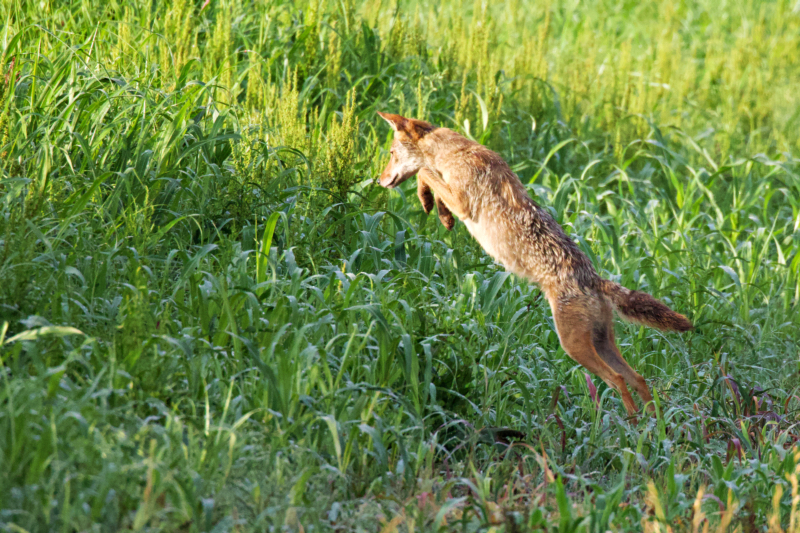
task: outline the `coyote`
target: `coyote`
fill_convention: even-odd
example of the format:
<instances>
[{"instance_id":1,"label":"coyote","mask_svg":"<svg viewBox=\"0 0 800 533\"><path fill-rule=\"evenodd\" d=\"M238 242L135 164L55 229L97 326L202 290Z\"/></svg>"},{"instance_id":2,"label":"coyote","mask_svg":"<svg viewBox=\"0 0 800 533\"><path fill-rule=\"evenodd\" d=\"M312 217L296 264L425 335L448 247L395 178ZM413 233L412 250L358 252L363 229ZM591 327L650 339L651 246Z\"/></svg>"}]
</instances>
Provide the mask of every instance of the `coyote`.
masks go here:
<instances>
[{"instance_id":1,"label":"coyote","mask_svg":"<svg viewBox=\"0 0 800 533\"><path fill-rule=\"evenodd\" d=\"M620 394L626 410L632 415L638 410L625 383L629 384L653 412L652 397L644 378L633 370L623 358L615 343L612 307L625 319L663 330L687 331L694 328L689 320L646 293L630 290L598 275L590 261L550 215L532 200L518 178L498 154L446 128L437 127L427 122L386 113L378 113L394 130L391 159L379 179L380 186L392 189L416 173L418 182L418 195L427 214L435 203L440 219L449 230L453 227L455 214L488 254L510 271L540 285L551 307L560 343L571 358L599 377Z\"/></svg>"}]
</instances>

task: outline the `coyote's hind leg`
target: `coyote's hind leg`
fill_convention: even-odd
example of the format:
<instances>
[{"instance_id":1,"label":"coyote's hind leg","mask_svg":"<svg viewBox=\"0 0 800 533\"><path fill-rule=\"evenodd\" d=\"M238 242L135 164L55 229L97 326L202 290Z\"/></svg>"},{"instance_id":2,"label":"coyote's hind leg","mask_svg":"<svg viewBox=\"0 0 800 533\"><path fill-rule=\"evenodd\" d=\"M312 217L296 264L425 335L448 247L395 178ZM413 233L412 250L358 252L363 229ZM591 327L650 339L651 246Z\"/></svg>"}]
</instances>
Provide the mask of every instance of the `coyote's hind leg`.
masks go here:
<instances>
[{"instance_id":1,"label":"coyote's hind leg","mask_svg":"<svg viewBox=\"0 0 800 533\"><path fill-rule=\"evenodd\" d=\"M588 370L600 378L619 393L628 414L633 415L637 412L637 408L629 392L624 377L603 360L595 349L593 342L592 323L587 319L586 314L581 308L581 302L566 302L554 309L554 316L561 344L569 356Z\"/></svg>"},{"instance_id":2,"label":"coyote's hind leg","mask_svg":"<svg viewBox=\"0 0 800 533\"><path fill-rule=\"evenodd\" d=\"M597 324L593 332L593 344L599 356L615 371L622 376L627 383L640 397L651 413L655 411L653 400L645 379L639 374L625 361L616 345L613 327L613 325L609 319L605 324Z\"/></svg>"}]
</instances>

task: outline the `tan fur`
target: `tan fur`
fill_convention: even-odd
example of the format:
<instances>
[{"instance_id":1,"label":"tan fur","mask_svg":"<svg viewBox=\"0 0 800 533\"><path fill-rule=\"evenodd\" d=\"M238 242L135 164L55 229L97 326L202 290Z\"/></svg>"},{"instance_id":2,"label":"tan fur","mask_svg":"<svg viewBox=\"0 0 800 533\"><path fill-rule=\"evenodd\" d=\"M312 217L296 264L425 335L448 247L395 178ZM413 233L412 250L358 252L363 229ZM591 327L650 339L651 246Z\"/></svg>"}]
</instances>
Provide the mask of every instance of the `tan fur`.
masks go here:
<instances>
[{"instance_id":1,"label":"tan fur","mask_svg":"<svg viewBox=\"0 0 800 533\"><path fill-rule=\"evenodd\" d=\"M686 331L693 328L688 320L648 294L631 290L599 277L590 261L550 215L531 199L522 183L498 154L446 128L438 128L424 121L380 113L395 130L395 140L392 146L392 159L380 178L382 186L394 187L418 172L418 194L427 213L432 209L431 190L444 209L438 209L441 219L443 210L453 224L452 213L460 219L485 250L508 270L540 285L550 304L561 344L570 357L595 374L620 393L627 411L632 415L637 410L626 384L631 386L652 411L651 396L645 380L626 363L615 344L612 320L614 306L624 318L664 330Z\"/></svg>"},{"instance_id":2,"label":"tan fur","mask_svg":"<svg viewBox=\"0 0 800 533\"><path fill-rule=\"evenodd\" d=\"M425 213L429 215L435 203L437 209L437 213L440 220L447 230L452 230L455 224L455 220L450 212L444 204L441 199L434 199L432 191L425 181L424 177L427 171L423 167L418 174L418 186L417 193Z\"/></svg>"}]
</instances>

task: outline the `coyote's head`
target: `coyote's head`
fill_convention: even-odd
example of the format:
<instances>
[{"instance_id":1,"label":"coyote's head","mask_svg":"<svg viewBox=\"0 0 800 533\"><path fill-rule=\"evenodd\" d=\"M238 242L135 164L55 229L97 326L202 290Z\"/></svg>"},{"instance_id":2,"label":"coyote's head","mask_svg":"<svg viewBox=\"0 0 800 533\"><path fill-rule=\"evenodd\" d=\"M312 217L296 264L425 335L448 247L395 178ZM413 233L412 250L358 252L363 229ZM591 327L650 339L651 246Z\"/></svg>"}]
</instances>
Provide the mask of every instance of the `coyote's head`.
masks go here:
<instances>
[{"instance_id":1,"label":"coyote's head","mask_svg":"<svg viewBox=\"0 0 800 533\"><path fill-rule=\"evenodd\" d=\"M425 164L424 156L418 145L420 139L436 128L430 124L421 120L406 118L398 115L378 112L380 116L390 124L394 131L394 140L390 151L391 157L389 162L379 179L380 185L387 188L393 188L417 173Z\"/></svg>"}]
</instances>

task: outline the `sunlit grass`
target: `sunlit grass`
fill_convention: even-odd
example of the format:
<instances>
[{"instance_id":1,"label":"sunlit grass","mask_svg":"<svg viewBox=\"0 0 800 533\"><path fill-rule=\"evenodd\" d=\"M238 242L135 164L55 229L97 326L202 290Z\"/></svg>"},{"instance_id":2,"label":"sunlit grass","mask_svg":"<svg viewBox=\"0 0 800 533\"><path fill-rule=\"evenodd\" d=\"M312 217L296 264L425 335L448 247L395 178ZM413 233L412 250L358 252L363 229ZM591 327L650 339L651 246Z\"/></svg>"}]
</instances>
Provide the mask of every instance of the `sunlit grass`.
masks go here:
<instances>
[{"instance_id":1,"label":"sunlit grass","mask_svg":"<svg viewBox=\"0 0 800 533\"><path fill-rule=\"evenodd\" d=\"M798 79L799 15L790 3L686 4L531 3L413 2L236 1L12 2L0 6L0 213L0 526L11 531L227 530L505 531L800 531L798 489L800 210ZM388 156L389 129L374 116L377 109L415 115L456 129L500 151L538 199L575 238L604 276L652 293L691 318L698 330L679 336L619 323L616 333L624 355L655 389L658 417L627 420L618 397L563 354L539 290L502 272L458 224L452 233L422 213L411 183L389 193L372 183Z\"/></svg>"}]
</instances>

